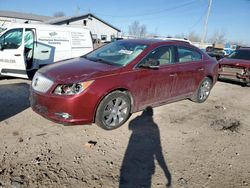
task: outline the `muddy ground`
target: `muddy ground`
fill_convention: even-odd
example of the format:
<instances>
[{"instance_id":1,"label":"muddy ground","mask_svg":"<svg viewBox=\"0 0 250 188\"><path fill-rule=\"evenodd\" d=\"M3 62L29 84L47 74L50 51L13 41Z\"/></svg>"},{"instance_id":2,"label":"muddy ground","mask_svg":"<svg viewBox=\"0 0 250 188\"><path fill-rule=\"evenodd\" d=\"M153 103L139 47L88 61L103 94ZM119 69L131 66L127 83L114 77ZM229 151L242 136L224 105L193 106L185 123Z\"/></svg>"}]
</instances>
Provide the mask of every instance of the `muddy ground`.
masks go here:
<instances>
[{"instance_id":1,"label":"muddy ground","mask_svg":"<svg viewBox=\"0 0 250 188\"><path fill-rule=\"evenodd\" d=\"M75 126L68 127L51 122L34 113L29 106L29 87L30 81L19 79L0 79L0 187L70 187L74 188L81 187L103 187L107 188L126 187L132 188L149 187L164 187L171 183L172 187L217 187L221 188L240 187L250 187L250 88L234 83L217 82L208 100L202 104L197 104L187 100L159 107L153 109L153 114L140 112L132 115L127 123L120 128L112 131L105 131L95 125Z\"/></svg>"}]
</instances>

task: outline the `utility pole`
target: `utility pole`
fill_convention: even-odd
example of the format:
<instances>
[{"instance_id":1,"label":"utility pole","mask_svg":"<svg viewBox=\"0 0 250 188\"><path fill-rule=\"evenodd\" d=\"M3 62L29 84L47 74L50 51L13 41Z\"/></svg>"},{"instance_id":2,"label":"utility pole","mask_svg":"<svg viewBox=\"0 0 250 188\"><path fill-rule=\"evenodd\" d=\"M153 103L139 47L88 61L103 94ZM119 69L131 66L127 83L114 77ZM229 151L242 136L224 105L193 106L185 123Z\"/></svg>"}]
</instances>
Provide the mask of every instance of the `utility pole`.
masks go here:
<instances>
[{"instance_id":1,"label":"utility pole","mask_svg":"<svg viewBox=\"0 0 250 188\"><path fill-rule=\"evenodd\" d=\"M201 45L203 45L206 39L207 33L208 19L210 14L212 2L212 0L209 0L209 4L207 13L204 25L204 29L203 34L201 40Z\"/></svg>"}]
</instances>

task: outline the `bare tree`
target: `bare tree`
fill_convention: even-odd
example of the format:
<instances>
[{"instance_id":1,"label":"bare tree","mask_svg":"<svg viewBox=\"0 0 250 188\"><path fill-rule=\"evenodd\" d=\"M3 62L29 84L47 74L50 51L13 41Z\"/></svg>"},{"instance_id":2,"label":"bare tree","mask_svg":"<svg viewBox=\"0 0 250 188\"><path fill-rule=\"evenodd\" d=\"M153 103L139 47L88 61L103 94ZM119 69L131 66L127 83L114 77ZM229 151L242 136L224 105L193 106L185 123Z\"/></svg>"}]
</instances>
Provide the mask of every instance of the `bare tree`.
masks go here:
<instances>
[{"instance_id":1,"label":"bare tree","mask_svg":"<svg viewBox=\"0 0 250 188\"><path fill-rule=\"evenodd\" d=\"M192 32L188 34L187 37L190 41L195 42L200 42L201 38L199 35L194 32Z\"/></svg>"},{"instance_id":2,"label":"bare tree","mask_svg":"<svg viewBox=\"0 0 250 188\"><path fill-rule=\"evenodd\" d=\"M147 28L146 25L142 24L144 25L139 25L141 24L137 21L135 21L130 25L128 31L129 29L129 35L131 35L137 38L141 38L146 36L147 32Z\"/></svg>"},{"instance_id":3,"label":"bare tree","mask_svg":"<svg viewBox=\"0 0 250 188\"><path fill-rule=\"evenodd\" d=\"M144 24L140 26L140 38L145 37L147 33L147 29L146 24L145 26Z\"/></svg>"},{"instance_id":4,"label":"bare tree","mask_svg":"<svg viewBox=\"0 0 250 188\"><path fill-rule=\"evenodd\" d=\"M235 41L230 41L227 43L233 44L239 46L250 46L250 43L248 43L244 41L239 40L237 41L233 40Z\"/></svg>"},{"instance_id":5,"label":"bare tree","mask_svg":"<svg viewBox=\"0 0 250 188\"><path fill-rule=\"evenodd\" d=\"M214 43L221 44L225 42L225 32L221 31L222 32L216 31L215 31L209 39L209 42Z\"/></svg>"},{"instance_id":6,"label":"bare tree","mask_svg":"<svg viewBox=\"0 0 250 188\"><path fill-rule=\"evenodd\" d=\"M55 17L61 17L65 16L65 13L61 11L57 11L59 12L56 12L52 15Z\"/></svg>"},{"instance_id":7,"label":"bare tree","mask_svg":"<svg viewBox=\"0 0 250 188\"><path fill-rule=\"evenodd\" d=\"M180 33L182 34L177 34L173 37L178 38L182 38L180 39L186 38L184 33Z\"/></svg>"}]
</instances>

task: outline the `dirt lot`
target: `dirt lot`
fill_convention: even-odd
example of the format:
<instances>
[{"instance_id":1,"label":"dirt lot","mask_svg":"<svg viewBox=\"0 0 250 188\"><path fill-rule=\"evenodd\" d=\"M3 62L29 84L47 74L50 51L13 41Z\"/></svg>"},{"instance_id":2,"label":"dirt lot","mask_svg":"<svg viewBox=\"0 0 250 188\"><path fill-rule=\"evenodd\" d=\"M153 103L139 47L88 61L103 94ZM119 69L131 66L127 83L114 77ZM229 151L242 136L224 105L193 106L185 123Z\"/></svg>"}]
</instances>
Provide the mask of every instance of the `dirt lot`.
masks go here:
<instances>
[{"instance_id":1,"label":"dirt lot","mask_svg":"<svg viewBox=\"0 0 250 188\"><path fill-rule=\"evenodd\" d=\"M241 85L217 82L208 100L202 104L197 104L187 100L167 105L153 109L153 117L148 114L140 112L132 115L127 123L120 128L112 131L105 131L95 126L74 126L68 127L51 122L34 113L29 106L29 87L30 81L18 79L0 79L0 187L93 187L103 187L107 188L118 187L140 188L153 187L166 187L166 184L171 182L172 187L218 187L222 188L237 187L250 187L250 92L250 88L239 86Z\"/></svg>"}]
</instances>

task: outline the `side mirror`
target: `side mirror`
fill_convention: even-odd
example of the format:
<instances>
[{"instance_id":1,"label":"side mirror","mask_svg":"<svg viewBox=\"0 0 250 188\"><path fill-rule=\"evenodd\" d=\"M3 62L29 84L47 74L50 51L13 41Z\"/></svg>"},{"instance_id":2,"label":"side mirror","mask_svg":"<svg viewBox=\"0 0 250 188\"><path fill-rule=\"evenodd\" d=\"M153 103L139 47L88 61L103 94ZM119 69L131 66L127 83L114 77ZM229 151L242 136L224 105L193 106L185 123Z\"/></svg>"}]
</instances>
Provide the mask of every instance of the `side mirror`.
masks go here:
<instances>
[{"instance_id":1,"label":"side mirror","mask_svg":"<svg viewBox=\"0 0 250 188\"><path fill-rule=\"evenodd\" d=\"M160 66L160 62L158 60L154 59L150 59L146 60L146 62L144 64L140 65L140 67L152 69L159 69Z\"/></svg>"},{"instance_id":2,"label":"side mirror","mask_svg":"<svg viewBox=\"0 0 250 188\"><path fill-rule=\"evenodd\" d=\"M4 49L3 45L1 43L0 45L0 51L3 51Z\"/></svg>"}]
</instances>

